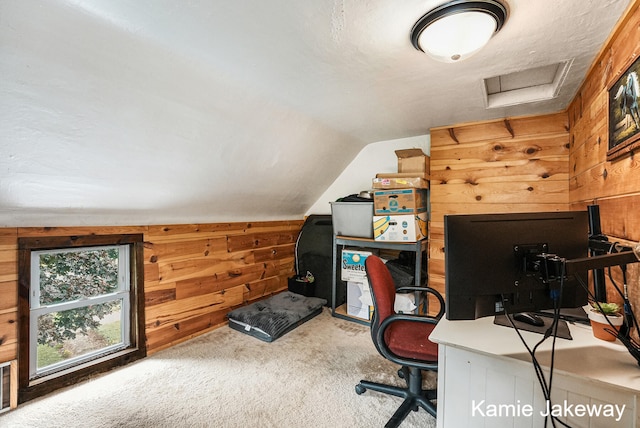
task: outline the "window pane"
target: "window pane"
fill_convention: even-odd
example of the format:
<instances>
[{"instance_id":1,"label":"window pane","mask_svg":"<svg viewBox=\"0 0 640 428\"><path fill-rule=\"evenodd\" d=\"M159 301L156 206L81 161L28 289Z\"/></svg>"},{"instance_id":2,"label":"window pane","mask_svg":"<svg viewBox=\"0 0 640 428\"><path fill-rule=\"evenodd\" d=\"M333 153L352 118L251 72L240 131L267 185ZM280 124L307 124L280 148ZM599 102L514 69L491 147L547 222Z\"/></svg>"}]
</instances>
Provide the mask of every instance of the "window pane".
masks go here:
<instances>
[{"instance_id":1,"label":"window pane","mask_svg":"<svg viewBox=\"0 0 640 428\"><path fill-rule=\"evenodd\" d=\"M61 364L69 360L73 360L93 354L98 354L101 349L110 347L123 343L121 319L122 301L118 300L112 302L45 314L38 318L37 371L49 366Z\"/></svg>"},{"instance_id":2,"label":"window pane","mask_svg":"<svg viewBox=\"0 0 640 428\"><path fill-rule=\"evenodd\" d=\"M86 297L93 297L118 291L118 264L119 252L117 247L105 249L82 249L77 251L41 253L39 257L40 278L40 305L47 305L76 300Z\"/></svg>"}]
</instances>

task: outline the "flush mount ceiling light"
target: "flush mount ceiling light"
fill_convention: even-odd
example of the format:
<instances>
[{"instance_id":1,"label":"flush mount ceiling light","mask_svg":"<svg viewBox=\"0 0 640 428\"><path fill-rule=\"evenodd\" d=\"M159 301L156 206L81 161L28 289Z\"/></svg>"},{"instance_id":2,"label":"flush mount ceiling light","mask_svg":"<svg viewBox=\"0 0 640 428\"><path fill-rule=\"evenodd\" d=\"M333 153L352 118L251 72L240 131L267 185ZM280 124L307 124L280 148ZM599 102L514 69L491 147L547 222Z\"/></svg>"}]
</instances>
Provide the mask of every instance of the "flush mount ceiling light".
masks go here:
<instances>
[{"instance_id":1,"label":"flush mount ceiling light","mask_svg":"<svg viewBox=\"0 0 640 428\"><path fill-rule=\"evenodd\" d=\"M411 32L411 40L414 47L443 62L454 62L462 60L470 56L484 46L494 34L501 29L507 18L507 9L501 2L494 0L480 0L476 1L462 0L452 0L430 11L418 20Z\"/></svg>"}]
</instances>

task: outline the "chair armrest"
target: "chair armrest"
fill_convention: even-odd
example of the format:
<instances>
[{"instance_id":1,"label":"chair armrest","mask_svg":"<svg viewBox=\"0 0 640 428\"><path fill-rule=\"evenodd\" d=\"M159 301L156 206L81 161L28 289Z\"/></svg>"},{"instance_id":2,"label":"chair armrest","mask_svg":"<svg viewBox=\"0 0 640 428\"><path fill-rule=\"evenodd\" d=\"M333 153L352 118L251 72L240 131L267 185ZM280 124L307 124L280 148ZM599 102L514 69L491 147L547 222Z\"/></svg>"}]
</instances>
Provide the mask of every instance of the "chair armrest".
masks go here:
<instances>
[{"instance_id":1,"label":"chair armrest","mask_svg":"<svg viewBox=\"0 0 640 428\"><path fill-rule=\"evenodd\" d=\"M437 299L439 303L440 307L438 312L435 316L435 318L440 319L444 315L445 309L445 304L443 296L436 290L430 287L407 286L405 287L401 287L396 290L397 292L408 291L420 291L433 294Z\"/></svg>"},{"instance_id":2,"label":"chair armrest","mask_svg":"<svg viewBox=\"0 0 640 428\"><path fill-rule=\"evenodd\" d=\"M437 362L429 362L401 357L391 351L388 347L384 339L385 332L388 327L395 322L401 321L405 321L437 325L438 319L433 317L413 314L395 314L388 317L382 322L377 330L375 339L378 345L379 349L383 356L393 362L404 366L409 365L416 366L424 370L437 370Z\"/></svg>"}]
</instances>

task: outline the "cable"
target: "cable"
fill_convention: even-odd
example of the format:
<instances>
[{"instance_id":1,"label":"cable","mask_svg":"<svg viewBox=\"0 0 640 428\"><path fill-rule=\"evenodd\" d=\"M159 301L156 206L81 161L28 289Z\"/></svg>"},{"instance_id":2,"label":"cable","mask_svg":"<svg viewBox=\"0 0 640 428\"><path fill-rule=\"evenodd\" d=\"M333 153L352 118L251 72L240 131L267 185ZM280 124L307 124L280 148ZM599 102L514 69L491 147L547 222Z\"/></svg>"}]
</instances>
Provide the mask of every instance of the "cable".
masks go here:
<instances>
[{"instance_id":1,"label":"cable","mask_svg":"<svg viewBox=\"0 0 640 428\"><path fill-rule=\"evenodd\" d=\"M507 308L507 299L501 294L502 305L506 316L511 326L516 332L531 358L533 367L545 400L551 406L551 390L553 383L555 356L555 348L557 336L563 290L565 284L566 270L566 259L563 258L561 264L560 289L557 295L552 294L554 302L554 313L552 324L546 331L542 339L531 349L524 339L521 333L509 315ZM610 265L608 269L608 275L611 282L618 293L623 298L625 315L628 328L624 335L620 333L607 317L605 318L611 329L604 329L619 339L640 365L640 346L634 339L629 336L629 331L633 326L640 333L639 326L628 297L627 290L626 265L621 265L623 279L624 293L612 277ZM539 346L550 336L554 336L551 347L551 358L549 370L549 381L545 378L543 370L535 354ZM596 307L602 312L602 307L581 276L576 272L575 277L578 282L586 291L590 299L594 301ZM572 427L561 420L557 416L547 415L545 419L545 428L550 420L551 424L555 428L557 422L567 428ZM640 261L640 243L633 250ZM619 243L613 243L608 252L612 252Z\"/></svg>"},{"instance_id":2,"label":"cable","mask_svg":"<svg viewBox=\"0 0 640 428\"><path fill-rule=\"evenodd\" d=\"M551 396L551 392L553 379L555 358L555 347L556 343L558 326L560 317L560 309L562 306L562 299L564 287L564 282L566 274L566 259L562 259L560 281L559 297L554 298L554 318L551 327L553 327L551 354L551 359L549 371L549 380L548 387L549 397ZM552 425L554 420L555 420L565 427L571 428L570 426L556 417L552 417Z\"/></svg>"},{"instance_id":3,"label":"cable","mask_svg":"<svg viewBox=\"0 0 640 428\"><path fill-rule=\"evenodd\" d=\"M623 336L628 337L631 328L635 327L637 332L640 332L637 320L634 313L633 314L632 306L628 298L627 287L627 280L626 273L627 269L626 265L619 265L623 278L623 285L624 291L622 291L617 283L614 279L611 270L611 265L607 268L609 280L619 295L623 300L623 306L626 324L626 330L622 332ZM619 242L612 242L607 252L609 254L613 254L614 248L618 253L620 248L622 247ZM599 309L601 309L599 303L598 305ZM608 323L613 327L610 322ZM639 243L638 247L640 247Z\"/></svg>"},{"instance_id":4,"label":"cable","mask_svg":"<svg viewBox=\"0 0 640 428\"><path fill-rule=\"evenodd\" d=\"M611 282L614 288L618 293L623 300L623 307L627 324L628 324L628 331L625 332L625 335L628 335L630 329L634 327L636 328L636 331L640 332L638 322L632 309L632 306L628 298L627 288L626 269L626 265L620 265L623 277L623 283L624 291L621 291L619 286L613 278L611 271L611 267L608 267L608 275Z\"/></svg>"},{"instance_id":5,"label":"cable","mask_svg":"<svg viewBox=\"0 0 640 428\"><path fill-rule=\"evenodd\" d=\"M551 384L553 375L553 371L555 350L555 341L557 332L559 317L559 308L558 299L554 299L554 320L549 328L545 332L543 338L534 345L533 349L529 347L521 333L509 315L504 294L502 294L501 298L506 317L512 327L516 332L522 343L531 357L533 367L545 400L550 406L551 400ZM535 354L538 348L546 339L553 335L554 339L552 344L551 359L551 364L549 370L549 384L544 375L543 369ZM557 422L568 428L573 428L561 420L556 416L548 415L545 418L545 428L549 420L546 418L551 417L551 425L555 428ZM561 289L562 292L562 284Z\"/></svg>"},{"instance_id":6,"label":"cable","mask_svg":"<svg viewBox=\"0 0 640 428\"><path fill-rule=\"evenodd\" d=\"M631 355L637 362L640 366L640 344L630 337L624 336L618 333L616 329L609 320L608 317L605 317L611 328L612 329L606 329L604 330L615 336L620 340L627 349ZM583 278L579 275L575 273L575 277L580 284L586 291L588 295L595 303L599 310L602 310L600 303L596 300L594 295L589 289Z\"/></svg>"}]
</instances>

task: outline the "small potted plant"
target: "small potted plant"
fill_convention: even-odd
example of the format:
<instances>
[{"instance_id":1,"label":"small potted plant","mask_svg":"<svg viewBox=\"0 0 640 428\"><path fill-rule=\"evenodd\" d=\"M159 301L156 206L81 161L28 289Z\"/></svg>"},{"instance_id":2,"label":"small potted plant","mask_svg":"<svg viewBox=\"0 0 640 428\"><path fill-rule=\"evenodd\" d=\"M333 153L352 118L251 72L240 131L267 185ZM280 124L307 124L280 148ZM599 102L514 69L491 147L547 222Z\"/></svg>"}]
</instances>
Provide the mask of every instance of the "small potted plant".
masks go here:
<instances>
[{"instance_id":1,"label":"small potted plant","mask_svg":"<svg viewBox=\"0 0 640 428\"><path fill-rule=\"evenodd\" d=\"M618 331L623 323L624 319L620 313L620 306L615 303L593 302L589 305L584 307L590 320L594 336L605 341L616 341L616 335L611 332L614 331Z\"/></svg>"}]
</instances>

